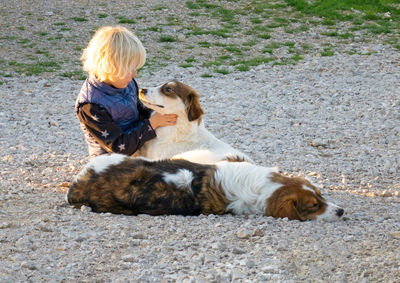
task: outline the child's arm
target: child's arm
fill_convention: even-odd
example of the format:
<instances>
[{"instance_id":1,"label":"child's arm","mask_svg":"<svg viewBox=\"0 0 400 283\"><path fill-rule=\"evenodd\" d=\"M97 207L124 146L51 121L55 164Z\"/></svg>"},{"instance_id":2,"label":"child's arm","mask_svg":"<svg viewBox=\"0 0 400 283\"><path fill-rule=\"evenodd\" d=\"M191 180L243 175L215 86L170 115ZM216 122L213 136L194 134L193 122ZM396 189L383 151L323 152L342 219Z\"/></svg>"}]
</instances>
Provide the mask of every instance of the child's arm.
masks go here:
<instances>
[{"instance_id":1,"label":"child's arm","mask_svg":"<svg viewBox=\"0 0 400 283\"><path fill-rule=\"evenodd\" d=\"M144 119L142 124L138 129L124 135L120 127L112 120L111 116L106 109L96 104L85 104L78 109L78 118L85 126L90 133L103 148L108 152L120 153L130 155L137 151L145 142L157 136L152 128L148 119Z\"/></svg>"}]
</instances>

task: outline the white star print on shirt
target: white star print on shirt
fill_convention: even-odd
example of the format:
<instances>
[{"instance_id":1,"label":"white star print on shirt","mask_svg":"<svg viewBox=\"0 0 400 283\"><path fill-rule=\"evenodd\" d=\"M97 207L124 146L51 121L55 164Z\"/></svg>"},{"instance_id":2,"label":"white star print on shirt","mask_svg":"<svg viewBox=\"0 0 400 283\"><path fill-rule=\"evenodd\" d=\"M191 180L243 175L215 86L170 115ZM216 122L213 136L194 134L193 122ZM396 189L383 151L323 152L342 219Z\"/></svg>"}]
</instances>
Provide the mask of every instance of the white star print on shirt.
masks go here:
<instances>
[{"instance_id":1,"label":"white star print on shirt","mask_svg":"<svg viewBox=\"0 0 400 283\"><path fill-rule=\"evenodd\" d=\"M101 131L103 137L106 138L108 138L106 137L110 134L106 131L108 130L103 130L105 131Z\"/></svg>"},{"instance_id":2,"label":"white star print on shirt","mask_svg":"<svg viewBox=\"0 0 400 283\"><path fill-rule=\"evenodd\" d=\"M138 139L141 140L142 138L142 134L141 134Z\"/></svg>"},{"instance_id":3,"label":"white star print on shirt","mask_svg":"<svg viewBox=\"0 0 400 283\"><path fill-rule=\"evenodd\" d=\"M125 150L125 144L120 144L119 147L120 152L121 151Z\"/></svg>"},{"instance_id":4,"label":"white star print on shirt","mask_svg":"<svg viewBox=\"0 0 400 283\"><path fill-rule=\"evenodd\" d=\"M152 131L153 130L151 126L149 124L148 129L148 131Z\"/></svg>"}]
</instances>

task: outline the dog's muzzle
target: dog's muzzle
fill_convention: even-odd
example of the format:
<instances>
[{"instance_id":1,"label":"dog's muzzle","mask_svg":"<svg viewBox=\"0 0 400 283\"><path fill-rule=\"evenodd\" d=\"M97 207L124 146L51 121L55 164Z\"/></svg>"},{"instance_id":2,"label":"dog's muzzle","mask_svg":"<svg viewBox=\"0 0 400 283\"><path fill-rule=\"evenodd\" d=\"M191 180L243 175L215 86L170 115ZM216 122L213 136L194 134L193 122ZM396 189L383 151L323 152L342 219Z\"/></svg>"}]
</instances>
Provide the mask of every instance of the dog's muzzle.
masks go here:
<instances>
[{"instance_id":1,"label":"dog's muzzle","mask_svg":"<svg viewBox=\"0 0 400 283\"><path fill-rule=\"evenodd\" d=\"M145 97L148 91L146 88L143 88L139 89L139 99L146 104L156 106L161 108L165 108L163 107L165 106L157 104L149 102L146 98L147 97Z\"/></svg>"}]
</instances>

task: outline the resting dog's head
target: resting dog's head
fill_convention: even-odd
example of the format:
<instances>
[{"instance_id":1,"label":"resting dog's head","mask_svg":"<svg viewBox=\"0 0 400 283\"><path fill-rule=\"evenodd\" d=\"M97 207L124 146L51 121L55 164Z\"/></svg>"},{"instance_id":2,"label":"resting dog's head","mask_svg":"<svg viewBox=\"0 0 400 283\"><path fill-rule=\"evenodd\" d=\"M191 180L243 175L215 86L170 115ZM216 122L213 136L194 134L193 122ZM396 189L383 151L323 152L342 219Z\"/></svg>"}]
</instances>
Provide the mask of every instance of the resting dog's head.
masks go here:
<instances>
[{"instance_id":1,"label":"resting dog's head","mask_svg":"<svg viewBox=\"0 0 400 283\"><path fill-rule=\"evenodd\" d=\"M271 179L272 182L282 185L267 199L267 208L266 214L274 217L281 218L287 217L292 220L307 220L320 219L328 221L332 221L339 220L344 213L344 209L336 205L325 200L318 189L306 179L298 177L289 178L277 173L273 173Z\"/></svg>"},{"instance_id":2,"label":"resting dog's head","mask_svg":"<svg viewBox=\"0 0 400 283\"><path fill-rule=\"evenodd\" d=\"M162 114L167 114L174 113L178 114L185 113L189 121L198 121L199 123L204 112L200 104L199 95L193 88L185 84L175 80L174 80L157 87L145 88L140 89L139 96L142 102L149 108Z\"/></svg>"}]
</instances>

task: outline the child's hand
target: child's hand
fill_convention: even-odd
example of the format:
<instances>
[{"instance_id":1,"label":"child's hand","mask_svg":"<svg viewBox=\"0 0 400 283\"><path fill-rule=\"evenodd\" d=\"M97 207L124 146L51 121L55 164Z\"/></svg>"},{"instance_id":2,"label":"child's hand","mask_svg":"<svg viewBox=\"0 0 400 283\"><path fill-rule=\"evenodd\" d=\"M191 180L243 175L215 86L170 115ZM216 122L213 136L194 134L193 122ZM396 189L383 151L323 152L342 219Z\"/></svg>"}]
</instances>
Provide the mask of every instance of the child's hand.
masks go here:
<instances>
[{"instance_id":1,"label":"child's hand","mask_svg":"<svg viewBox=\"0 0 400 283\"><path fill-rule=\"evenodd\" d=\"M159 127L170 126L175 125L177 120L178 115L174 114L161 114L156 112L153 116L149 119L151 127L155 130L156 129Z\"/></svg>"}]
</instances>

